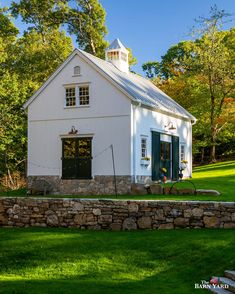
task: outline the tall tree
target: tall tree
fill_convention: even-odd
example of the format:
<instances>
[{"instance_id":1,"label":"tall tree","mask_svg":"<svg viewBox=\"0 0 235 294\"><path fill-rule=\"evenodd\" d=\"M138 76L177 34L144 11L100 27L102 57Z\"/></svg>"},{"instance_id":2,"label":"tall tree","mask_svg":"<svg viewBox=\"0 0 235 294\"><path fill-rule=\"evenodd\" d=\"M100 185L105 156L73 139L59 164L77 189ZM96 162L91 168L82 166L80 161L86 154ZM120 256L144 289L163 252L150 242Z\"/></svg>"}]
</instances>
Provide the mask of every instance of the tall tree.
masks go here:
<instances>
[{"instance_id":1,"label":"tall tree","mask_svg":"<svg viewBox=\"0 0 235 294\"><path fill-rule=\"evenodd\" d=\"M104 58L104 51L108 44L104 38L107 33L107 29L105 25L105 20L106 14L104 9L98 0L76 0L74 7L70 7L67 18L68 28L69 33L76 36L76 40L80 48L100 58Z\"/></svg>"},{"instance_id":2,"label":"tall tree","mask_svg":"<svg viewBox=\"0 0 235 294\"><path fill-rule=\"evenodd\" d=\"M99 57L104 58L104 50L107 46L107 43L104 38L107 33L107 29L105 25L105 18L106 14L104 9L98 0L56 0L58 1L50 0L21 0L18 2L13 2L10 9L13 15L16 17L20 15L25 23L30 25L27 30L34 30L41 34L44 42L46 41L46 33L50 30L58 29L61 25L65 25L70 35L75 35L78 46L87 52Z\"/></svg>"},{"instance_id":3,"label":"tall tree","mask_svg":"<svg viewBox=\"0 0 235 294\"><path fill-rule=\"evenodd\" d=\"M71 53L73 49L72 41L70 37L66 36L65 31L52 30L44 35L46 42L42 41L41 34L34 30L29 31L31 32L25 32L22 37L17 40L17 45L14 50L17 55L17 59L14 64L14 71L18 73L28 84L31 89L31 91L35 91L53 72L67 57Z\"/></svg>"},{"instance_id":4,"label":"tall tree","mask_svg":"<svg viewBox=\"0 0 235 294\"><path fill-rule=\"evenodd\" d=\"M147 77L151 79L155 77L159 74L159 70L160 66L159 62L155 61L151 61L144 63L142 66L142 68L145 73Z\"/></svg>"},{"instance_id":5,"label":"tall tree","mask_svg":"<svg viewBox=\"0 0 235 294\"><path fill-rule=\"evenodd\" d=\"M234 99L235 95L234 90L235 67L234 40L235 29L233 28L229 31L222 31L222 25L224 18L228 15L223 11L218 11L216 7L212 7L209 18L200 18L200 27L196 32L198 38L194 41L187 41L181 42L170 48L159 63L157 79L155 77L155 83L190 111L199 119L194 129L194 138L197 142L196 145L202 149L206 146L210 146L210 158L213 163L216 159L215 155L216 147L222 137L225 141L227 137L231 137L232 123L234 119Z\"/></svg>"},{"instance_id":6,"label":"tall tree","mask_svg":"<svg viewBox=\"0 0 235 294\"><path fill-rule=\"evenodd\" d=\"M55 0L57 1L51 0L21 0L18 2L12 1L10 9L14 17L21 16L23 22L29 25L28 31L34 30L41 34L41 35L45 43L45 34L50 30L54 30L59 28L64 21L66 12L68 11L68 0Z\"/></svg>"},{"instance_id":7,"label":"tall tree","mask_svg":"<svg viewBox=\"0 0 235 294\"><path fill-rule=\"evenodd\" d=\"M207 86L210 103L209 113L210 111L210 138L211 152L210 156L212 162L216 161L215 153L218 136L221 131L228 123L228 121L221 121L221 116L225 106L226 99L231 96L234 97L234 93L235 87L234 83L235 73L235 69L234 48L230 49L226 43L229 34L231 38L235 31L226 32L220 31L222 26L223 19L228 16L223 10L219 11L215 6L211 10L209 18L201 18L200 23L202 27L201 31L202 37L194 42L194 50L196 57L193 61L192 66L193 70L200 76L203 83Z\"/></svg>"},{"instance_id":8,"label":"tall tree","mask_svg":"<svg viewBox=\"0 0 235 294\"><path fill-rule=\"evenodd\" d=\"M133 53L131 48L127 48L128 52L129 50L128 59L130 69L133 65L137 64L137 58L133 56Z\"/></svg>"},{"instance_id":9,"label":"tall tree","mask_svg":"<svg viewBox=\"0 0 235 294\"><path fill-rule=\"evenodd\" d=\"M0 9L0 87L0 173L8 173L9 177L11 174L12 167L19 163L24 156L25 152L21 146L25 146L26 139L25 133L26 117L22 111L22 105L26 96L25 85L20 82L17 74L15 74L11 67L11 62L15 62L16 58L13 48L15 48L17 39L18 31L7 14L5 14L3 9Z\"/></svg>"},{"instance_id":10,"label":"tall tree","mask_svg":"<svg viewBox=\"0 0 235 294\"><path fill-rule=\"evenodd\" d=\"M1 173L7 173L13 187L12 171L18 170L22 170L22 165L26 157L26 134L27 122L26 115L21 108L23 104L32 94L49 76L68 55L72 50L72 42L70 37L67 37L63 31L61 32L55 29L51 29L45 32L43 40L41 33L32 28L22 36L17 39L18 30L13 24L11 20L3 10L1 10L0 17L0 115L0 169Z\"/></svg>"}]
</instances>

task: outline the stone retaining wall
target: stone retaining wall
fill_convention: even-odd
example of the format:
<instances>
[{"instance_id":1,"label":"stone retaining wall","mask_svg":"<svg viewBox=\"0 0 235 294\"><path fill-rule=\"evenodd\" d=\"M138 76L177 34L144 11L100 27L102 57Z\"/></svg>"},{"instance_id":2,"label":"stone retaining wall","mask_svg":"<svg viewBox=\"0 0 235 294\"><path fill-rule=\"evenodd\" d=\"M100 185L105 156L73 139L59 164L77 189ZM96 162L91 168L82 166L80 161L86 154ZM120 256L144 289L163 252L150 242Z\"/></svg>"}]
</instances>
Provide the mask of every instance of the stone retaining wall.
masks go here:
<instances>
[{"instance_id":1,"label":"stone retaining wall","mask_svg":"<svg viewBox=\"0 0 235 294\"><path fill-rule=\"evenodd\" d=\"M120 201L112 200L78 199L39 198L0 198L0 226L13 227L75 227L83 229L106 230L125 230L148 229L198 228L235 228L235 202L174 201Z\"/></svg>"}]
</instances>

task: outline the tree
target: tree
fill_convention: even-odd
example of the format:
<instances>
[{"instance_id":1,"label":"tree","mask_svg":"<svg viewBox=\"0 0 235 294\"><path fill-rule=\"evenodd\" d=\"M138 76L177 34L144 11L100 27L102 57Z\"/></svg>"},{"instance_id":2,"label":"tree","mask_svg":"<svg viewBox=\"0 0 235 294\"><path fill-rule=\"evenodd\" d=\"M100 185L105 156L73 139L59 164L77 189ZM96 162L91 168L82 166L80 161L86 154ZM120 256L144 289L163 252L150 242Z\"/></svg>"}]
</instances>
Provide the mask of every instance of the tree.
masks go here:
<instances>
[{"instance_id":1,"label":"tree","mask_svg":"<svg viewBox=\"0 0 235 294\"><path fill-rule=\"evenodd\" d=\"M147 77L151 79L155 77L159 74L159 69L160 65L159 62L155 61L151 61L144 63L142 66L143 71L145 72Z\"/></svg>"},{"instance_id":2,"label":"tree","mask_svg":"<svg viewBox=\"0 0 235 294\"><path fill-rule=\"evenodd\" d=\"M130 69L133 65L137 64L137 61L136 57L133 56L132 49L130 48L125 48L129 51L128 58L129 65Z\"/></svg>"},{"instance_id":3,"label":"tree","mask_svg":"<svg viewBox=\"0 0 235 294\"><path fill-rule=\"evenodd\" d=\"M32 26L28 26L28 31L34 30L39 33L42 37L45 43L45 34L50 30L54 30L59 28L64 21L66 12L68 11L68 0L56 0L58 1L50 0L22 0L19 2L12 2L11 5L10 10L15 17L21 16L23 22Z\"/></svg>"},{"instance_id":4,"label":"tree","mask_svg":"<svg viewBox=\"0 0 235 294\"><path fill-rule=\"evenodd\" d=\"M207 86L210 103L210 138L211 152L210 156L212 162L216 162L215 151L218 137L222 129L224 129L229 121L221 119L225 106L226 99L230 97L234 98L234 90L235 66L234 51L226 44L229 38L228 35L234 39L235 30L231 30L230 32L225 32L221 31L221 24L223 20L227 15L224 11L218 11L216 7L211 8L211 14L209 18L201 18L202 29L201 32L203 33L202 37L194 42L194 50L196 57L193 61L192 65L193 69L192 70L198 74L202 81Z\"/></svg>"},{"instance_id":5,"label":"tree","mask_svg":"<svg viewBox=\"0 0 235 294\"><path fill-rule=\"evenodd\" d=\"M76 36L76 40L78 44L81 49L94 55L101 58L104 58L104 51L108 44L104 39L107 33L107 29L105 25L105 18L106 14L104 9L98 0L75 0L76 4L74 8L70 7L67 18L66 22L68 25L68 29L69 33Z\"/></svg>"},{"instance_id":6,"label":"tree","mask_svg":"<svg viewBox=\"0 0 235 294\"><path fill-rule=\"evenodd\" d=\"M66 36L65 32L63 31L52 30L44 35L46 42L42 41L41 34L34 30L29 32L25 32L23 36L17 40L17 43L14 49L15 54L17 54L17 59L14 63L14 71L20 75L23 80L27 81L29 88L31 93L37 89L53 72L67 57L71 53L73 49L72 41L70 37Z\"/></svg>"},{"instance_id":7,"label":"tree","mask_svg":"<svg viewBox=\"0 0 235 294\"><path fill-rule=\"evenodd\" d=\"M12 70L10 63L10 59L15 61L15 55L11 54L16 43L18 32L18 30L11 21L8 15L7 16L2 8L0 11L0 52L1 50L0 59L0 172L8 174L11 180L11 171L14 166L20 162L25 153L23 146L25 147L26 138L25 134L26 118L22 110L22 104L25 98L25 86L19 80L17 75Z\"/></svg>"},{"instance_id":8,"label":"tree","mask_svg":"<svg viewBox=\"0 0 235 294\"><path fill-rule=\"evenodd\" d=\"M50 30L58 30L63 24L71 35L75 35L78 46L83 50L99 57L104 58L104 51L108 44L104 38L107 33L107 29L105 25L105 18L106 14L104 9L98 0L74 0L70 1L66 0L21 0L19 3L13 2L10 9L15 17L21 16L24 23L32 25L27 30L34 30L42 35L44 43L46 40L46 33Z\"/></svg>"},{"instance_id":9,"label":"tree","mask_svg":"<svg viewBox=\"0 0 235 294\"><path fill-rule=\"evenodd\" d=\"M223 19L228 15L223 11L218 11L216 7L212 7L209 18L200 18L200 30L197 30L197 39L193 41L185 41L172 46L162 58L159 67L157 76L153 82L198 118L198 123L194 126L193 135L195 144L203 153L204 147L210 146L210 157L212 162L216 161L215 153L217 144L230 138L234 125L234 99L235 95L234 91L235 57L234 43L235 37L235 29L233 28L229 31L222 31L221 26Z\"/></svg>"},{"instance_id":10,"label":"tree","mask_svg":"<svg viewBox=\"0 0 235 294\"><path fill-rule=\"evenodd\" d=\"M72 43L71 38L66 36L64 32L52 29L45 33L43 39L40 32L33 29L27 32L21 37L17 38L18 31L13 24L8 15L1 9L0 18L0 117L0 170L2 174L7 174L11 187L14 187L14 181L12 174L15 170L23 171L24 163L26 158L27 128L27 120L26 115L22 108L23 103L30 97L68 55L72 50Z\"/></svg>"}]
</instances>

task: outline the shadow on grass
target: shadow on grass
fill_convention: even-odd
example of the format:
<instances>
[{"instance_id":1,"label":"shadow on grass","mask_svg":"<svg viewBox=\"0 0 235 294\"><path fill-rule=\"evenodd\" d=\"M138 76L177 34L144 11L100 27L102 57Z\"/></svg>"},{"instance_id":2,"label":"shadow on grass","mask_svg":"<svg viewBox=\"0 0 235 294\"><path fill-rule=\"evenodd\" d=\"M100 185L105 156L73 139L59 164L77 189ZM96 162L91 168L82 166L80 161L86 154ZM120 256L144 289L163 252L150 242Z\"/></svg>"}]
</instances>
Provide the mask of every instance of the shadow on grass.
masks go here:
<instances>
[{"instance_id":1,"label":"shadow on grass","mask_svg":"<svg viewBox=\"0 0 235 294\"><path fill-rule=\"evenodd\" d=\"M234 230L182 230L160 231L112 232L93 232L65 229L11 229L0 230L1 234L0 277L0 293L142 293L194 293L194 283L200 283L201 279L209 279L210 275L221 275L225 269L232 269L235 265L235 257ZM15 236L10 238L9 235Z\"/></svg>"},{"instance_id":2,"label":"shadow on grass","mask_svg":"<svg viewBox=\"0 0 235 294\"><path fill-rule=\"evenodd\" d=\"M225 162L217 164L216 163L214 164L202 166L195 167L193 170L193 172L201 173L202 172L209 172L215 170L213 171L218 172L230 170L234 170L235 168L235 161L231 161L229 162Z\"/></svg>"}]
</instances>

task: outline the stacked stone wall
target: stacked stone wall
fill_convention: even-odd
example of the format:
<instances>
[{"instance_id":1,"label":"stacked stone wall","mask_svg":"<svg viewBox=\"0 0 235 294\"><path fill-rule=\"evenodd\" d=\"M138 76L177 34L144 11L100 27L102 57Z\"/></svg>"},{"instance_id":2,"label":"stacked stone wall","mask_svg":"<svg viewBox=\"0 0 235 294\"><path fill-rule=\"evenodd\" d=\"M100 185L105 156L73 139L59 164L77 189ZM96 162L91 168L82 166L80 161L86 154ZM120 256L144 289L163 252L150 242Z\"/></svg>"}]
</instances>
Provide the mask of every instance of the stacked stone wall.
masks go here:
<instances>
[{"instance_id":1,"label":"stacked stone wall","mask_svg":"<svg viewBox=\"0 0 235 294\"><path fill-rule=\"evenodd\" d=\"M132 200L128 201L112 200L83 199L39 198L0 198L0 226L11 227L74 227L83 229L104 230L125 230L148 229L163 229L186 228L235 228L235 202L229 202L180 201L138 201Z\"/></svg>"},{"instance_id":2,"label":"stacked stone wall","mask_svg":"<svg viewBox=\"0 0 235 294\"><path fill-rule=\"evenodd\" d=\"M78 179L63 179L58 176L28 176L28 190L39 191L44 192L48 194L73 195L115 195L115 185L113 176L96 176L92 179L84 179L86 180ZM131 176L116 176L117 192L119 194L130 194L131 190Z\"/></svg>"}]
</instances>

